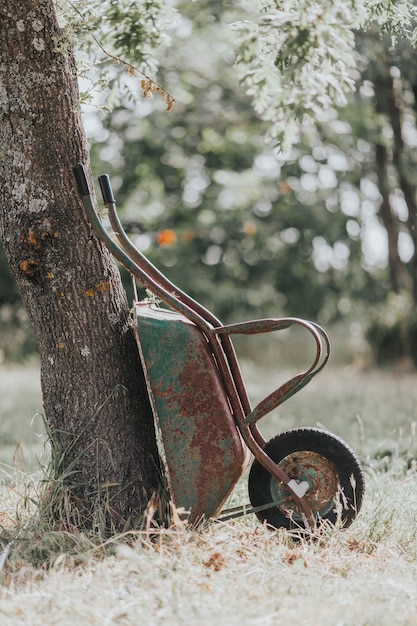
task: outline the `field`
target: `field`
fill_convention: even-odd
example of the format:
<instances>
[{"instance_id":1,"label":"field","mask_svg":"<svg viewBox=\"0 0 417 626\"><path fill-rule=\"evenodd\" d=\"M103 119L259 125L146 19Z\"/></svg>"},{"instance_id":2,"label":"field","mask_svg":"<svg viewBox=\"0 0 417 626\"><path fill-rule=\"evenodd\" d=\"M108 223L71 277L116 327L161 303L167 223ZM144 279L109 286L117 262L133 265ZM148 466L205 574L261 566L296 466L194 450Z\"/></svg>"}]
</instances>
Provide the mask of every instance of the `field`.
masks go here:
<instances>
[{"instance_id":1,"label":"field","mask_svg":"<svg viewBox=\"0 0 417 626\"><path fill-rule=\"evenodd\" d=\"M14 546L27 542L26 561L23 550L12 547L0 576L0 623L4 626L69 624L128 625L272 626L277 624L337 626L392 626L417 625L417 410L417 374L406 366L399 370L380 371L343 364L336 352L334 361L306 388L266 420L262 430L269 437L295 425L321 426L344 438L360 456L366 476L366 500L357 521L347 530L330 529L320 540L294 542L286 532L272 532L258 523L254 516L222 523L212 522L198 531L185 528L179 523L168 530L161 530L154 542L144 530L97 546L87 536L31 531L16 539ZM0 537L7 537L26 515L40 475L39 465L48 462L42 434L42 418L31 419L41 408L37 367L1 369L0 373L0 460L2 464L2 502L0 508ZM275 377L284 379L289 372L285 345L280 343L276 366L266 344L242 364L252 399L258 401L275 383ZM246 503L246 487L243 480L234 498ZM262 364L264 355L270 366Z\"/></svg>"}]
</instances>

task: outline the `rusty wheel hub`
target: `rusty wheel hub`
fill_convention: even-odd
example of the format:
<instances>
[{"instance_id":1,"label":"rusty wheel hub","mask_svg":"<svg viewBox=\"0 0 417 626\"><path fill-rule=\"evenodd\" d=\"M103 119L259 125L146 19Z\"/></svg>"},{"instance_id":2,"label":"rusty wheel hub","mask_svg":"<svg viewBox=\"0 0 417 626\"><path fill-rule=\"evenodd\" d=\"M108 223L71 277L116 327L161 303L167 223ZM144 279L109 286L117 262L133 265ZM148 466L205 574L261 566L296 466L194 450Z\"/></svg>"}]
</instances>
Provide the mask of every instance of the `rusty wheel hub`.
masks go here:
<instances>
[{"instance_id":1,"label":"rusty wheel hub","mask_svg":"<svg viewBox=\"0 0 417 626\"><path fill-rule=\"evenodd\" d=\"M314 514L323 517L334 507L334 502L339 490L339 479L334 465L325 457L315 452L307 451L299 451L288 455L278 463L279 467L292 479L299 485L301 493L305 493L308 503ZM271 493L273 500L281 502L279 509L293 511L293 518L300 517L300 513L295 502L285 486L275 480L271 480Z\"/></svg>"}]
</instances>

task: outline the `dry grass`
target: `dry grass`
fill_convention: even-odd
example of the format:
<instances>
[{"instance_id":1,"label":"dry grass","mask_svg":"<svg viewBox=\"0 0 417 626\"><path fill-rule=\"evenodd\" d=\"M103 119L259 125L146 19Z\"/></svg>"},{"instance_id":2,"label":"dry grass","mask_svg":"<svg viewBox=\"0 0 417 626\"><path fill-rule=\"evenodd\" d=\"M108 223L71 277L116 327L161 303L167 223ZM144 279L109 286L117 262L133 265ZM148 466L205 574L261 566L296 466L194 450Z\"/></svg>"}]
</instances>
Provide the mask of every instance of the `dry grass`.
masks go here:
<instances>
[{"instance_id":1,"label":"dry grass","mask_svg":"<svg viewBox=\"0 0 417 626\"><path fill-rule=\"evenodd\" d=\"M3 482L0 512L0 536L5 541L23 528L13 545L0 585L0 625L5 626L44 626L60 624L129 625L274 626L278 624L336 626L401 626L417 624L417 508L415 428L417 397L417 374L369 373L330 367L268 422L266 428L271 436L287 427L322 424L351 443L361 457L366 471L367 491L364 507L357 521L347 531L331 530L317 542L305 540L295 543L286 532L272 532L250 517L226 523L211 523L196 532L178 525L168 530L161 530L152 541L145 531L114 539L104 544L80 533L68 534L53 532L34 523L40 474L31 477L20 467ZM258 388L269 384L267 370L251 367L246 370L253 395L263 395ZM245 500L246 486L241 483L238 496Z\"/></svg>"},{"instance_id":2,"label":"dry grass","mask_svg":"<svg viewBox=\"0 0 417 626\"><path fill-rule=\"evenodd\" d=\"M180 528L162 531L152 544L144 533L118 540L112 546L90 547L76 556L63 551L56 553L48 571L23 564L4 573L3 585L0 589L0 622L6 625L109 624L231 625L273 625L283 623L302 625L401 625L417 623L416 556L416 529L409 511L415 509L415 497L411 497L411 478L394 484L390 481L376 485L360 519L346 532L333 531L319 543L302 542L294 545L285 533L271 532L250 519L224 524L213 523L198 532ZM393 501L393 491L397 494L398 500Z\"/></svg>"}]
</instances>

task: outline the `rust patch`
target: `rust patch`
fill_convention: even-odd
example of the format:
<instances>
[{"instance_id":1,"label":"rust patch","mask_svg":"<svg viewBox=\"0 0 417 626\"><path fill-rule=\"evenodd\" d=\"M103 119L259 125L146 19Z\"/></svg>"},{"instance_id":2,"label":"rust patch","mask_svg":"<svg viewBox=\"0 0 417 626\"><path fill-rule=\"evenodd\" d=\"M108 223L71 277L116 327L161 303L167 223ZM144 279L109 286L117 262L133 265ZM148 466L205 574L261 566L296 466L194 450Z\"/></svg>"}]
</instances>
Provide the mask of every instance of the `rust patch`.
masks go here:
<instances>
[{"instance_id":1,"label":"rust patch","mask_svg":"<svg viewBox=\"0 0 417 626\"><path fill-rule=\"evenodd\" d=\"M93 298L94 296L94 290L91 288L85 291L85 295L86 297L90 297Z\"/></svg>"}]
</instances>

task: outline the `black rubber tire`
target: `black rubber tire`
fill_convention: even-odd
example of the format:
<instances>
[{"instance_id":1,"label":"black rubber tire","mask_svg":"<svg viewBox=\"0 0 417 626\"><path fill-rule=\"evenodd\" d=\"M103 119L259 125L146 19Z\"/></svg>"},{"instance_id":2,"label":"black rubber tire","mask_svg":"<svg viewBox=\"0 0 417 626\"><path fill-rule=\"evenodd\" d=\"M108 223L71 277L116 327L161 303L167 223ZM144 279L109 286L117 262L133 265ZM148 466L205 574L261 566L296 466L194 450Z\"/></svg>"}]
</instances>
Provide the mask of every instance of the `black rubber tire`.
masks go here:
<instances>
[{"instance_id":1,"label":"black rubber tire","mask_svg":"<svg viewBox=\"0 0 417 626\"><path fill-rule=\"evenodd\" d=\"M319 526L326 520L333 525L339 523L344 527L348 527L356 517L361 507L365 489L364 477L360 463L352 449L339 437L317 428L300 428L287 431L270 440L263 449L273 461L283 469L289 477L309 485L305 495ZM289 530L306 530L305 519L298 509L284 485L278 483L260 463L255 460L250 470L248 487L250 502L254 508L281 499L284 504L256 513L258 519L275 528L285 528Z\"/></svg>"}]
</instances>

